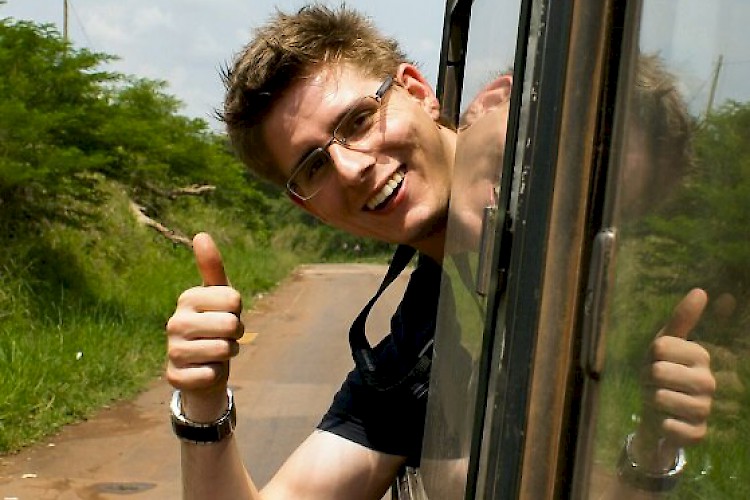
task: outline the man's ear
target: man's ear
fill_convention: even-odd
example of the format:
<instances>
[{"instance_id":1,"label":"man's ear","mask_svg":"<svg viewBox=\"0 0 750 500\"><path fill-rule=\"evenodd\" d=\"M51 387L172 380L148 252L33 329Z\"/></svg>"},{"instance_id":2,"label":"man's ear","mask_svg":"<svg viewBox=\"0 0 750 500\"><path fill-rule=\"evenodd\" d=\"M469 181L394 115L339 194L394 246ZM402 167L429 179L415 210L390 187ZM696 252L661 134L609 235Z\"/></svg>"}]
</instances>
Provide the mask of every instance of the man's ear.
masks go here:
<instances>
[{"instance_id":1,"label":"man's ear","mask_svg":"<svg viewBox=\"0 0 750 500\"><path fill-rule=\"evenodd\" d=\"M425 111L436 121L440 118L440 104L432 87L421 72L412 64L408 63L401 63L399 66L395 76L396 81L414 98L419 101Z\"/></svg>"},{"instance_id":2,"label":"man's ear","mask_svg":"<svg viewBox=\"0 0 750 500\"><path fill-rule=\"evenodd\" d=\"M493 80L483 88L479 92L468 105L460 118L460 126L465 127L470 125L475 122L481 117L503 105L507 105L510 101L512 86L512 75L505 74L498 77Z\"/></svg>"},{"instance_id":3,"label":"man's ear","mask_svg":"<svg viewBox=\"0 0 750 500\"><path fill-rule=\"evenodd\" d=\"M483 96L484 101L484 106L489 109L505 103L510 100L512 87L512 75L504 74L495 79L480 92Z\"/></svg>"},{"instance_id":4,"label":"man's ear","mask_svg":"<svg viewBox=\"0 0 750 500\"><path fill-rule=\"evenodd\" d=\"M306 201L302 200L288 191L286 193L288 198L295 204L303 210L307 212L317 218L323 222L326 222L324 218L319 214L311 204Z\"/></svg>"}]
</instances>

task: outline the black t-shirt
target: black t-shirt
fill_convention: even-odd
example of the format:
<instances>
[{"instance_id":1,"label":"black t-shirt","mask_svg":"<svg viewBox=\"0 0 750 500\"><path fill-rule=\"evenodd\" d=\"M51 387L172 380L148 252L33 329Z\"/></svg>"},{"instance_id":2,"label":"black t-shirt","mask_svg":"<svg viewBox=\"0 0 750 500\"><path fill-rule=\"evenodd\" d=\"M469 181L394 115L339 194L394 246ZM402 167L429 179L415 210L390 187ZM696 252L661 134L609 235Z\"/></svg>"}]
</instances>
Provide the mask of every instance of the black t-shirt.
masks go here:
<instances>
[{"instance_id":1,"label":"black t-shirt","mask_svg":"<svg viewBox=\"0 0 750 500\"><path fill-rule=\"evenodd\" d=\"M415 391L413 381L385 390L378 389L365 382L359 369L355 368L348 375L335 397L331 406L317 427L374 450L390 454L406 456L410 465L416 465L419 460L424 429L426 405L426 388L429 372L425 374L420 382L424 387L424 391ZM406 375L413 369L425 347L430 346L434 336L438 301L440 293L441 271L439 264L421 255L417 267L412 273L403 298L391 321L391 333L373 349L379 369L383 369L396 378Z\"/></svg>"}]
</instances>

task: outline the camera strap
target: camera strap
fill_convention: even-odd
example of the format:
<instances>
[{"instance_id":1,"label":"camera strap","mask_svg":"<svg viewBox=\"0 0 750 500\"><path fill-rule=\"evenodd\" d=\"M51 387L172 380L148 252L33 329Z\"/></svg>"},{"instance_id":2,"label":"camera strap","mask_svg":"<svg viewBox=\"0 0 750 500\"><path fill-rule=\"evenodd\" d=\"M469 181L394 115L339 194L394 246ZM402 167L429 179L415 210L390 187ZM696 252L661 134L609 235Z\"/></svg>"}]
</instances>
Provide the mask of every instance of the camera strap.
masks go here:
<instances>
[{"instance_id":1,"label":"camera strap","mask_svg":"<svg viewBox=\"0 0 750 500\"><path fill-rule=\"evenodd\" d=\"M349 340L352 353L356 366L365 382L373 388L379 391L386 391L407 386L416 398L420 399L426 395L428 378L431 362L431 350L433 343L432 337L418 354L416 363L406 375L399 375L378 365L377 357L367 339L365 329L367 318L373 306L388 287L403 271L416 253L416 249L403 245L399 245L394 254L387 272L378 290L353 322L349 332Z\"/></svg>"}]
</instances>

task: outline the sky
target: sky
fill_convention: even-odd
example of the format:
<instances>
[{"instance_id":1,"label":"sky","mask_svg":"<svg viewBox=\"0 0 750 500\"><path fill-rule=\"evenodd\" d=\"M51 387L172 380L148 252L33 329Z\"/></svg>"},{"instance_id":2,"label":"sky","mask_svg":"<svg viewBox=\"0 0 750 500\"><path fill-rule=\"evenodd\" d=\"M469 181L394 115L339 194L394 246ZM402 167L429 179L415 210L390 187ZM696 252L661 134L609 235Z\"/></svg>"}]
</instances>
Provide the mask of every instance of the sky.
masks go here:
<instances>
[{"instance_id":1,"label":"sky","mask_svg":"<svg viewBox=\"0 0 750 500\"><path fill-rule=\"evenodd\" d=\"M742 102L750 101L750 39L747 34L750 17L750 0L736 0L648 0L644 2L640 44L643 51L658 53L666 60L670 70L678 76L686 100L692 112L697 115L703 115L712 104L715 109L730 100ZM715 93L713 103L709 97L715 82Z\"/></svg>"},{"instance_id":2,"label":"sky","mask_svg":"<svg viewBox=\"0 0 750 500\"><path fill-rule=\"evenodd\" d=\"M304 0L68 0L68 35L74 46L118 56L120 60L110 64L108 69L139 77L167 81L169 93L185 104L181 114L204 119L215 129L221 128L211 114L221 105L223 89L218 72L249 39L252 28L266 21L276 7L286 10L295 9L304 4ZM398 40L409 57L417 62L429 81L436 83L445 2L441 0L349 0L346 4L370 16L382 31ZM5 0L5 5L0 5L0 18L9 17L56 25L62 34L64 0Z\"/></svg>"},{"instance_id":3,"label":"sky","mask_svg":"<svg viewBox=\"0 0 750 500\"><path fill-rule=\"evenodd\" d=\"M221 125L213 118L213 111L220 106L224 94L218 72L249 39L252 28L266 21L276 7L286 10L298 9L306 0L69 0L69 37L74 45L121 57L108 68L139 77L167 81L169 93L184 103L182 114L207 120L212 128L220 129ZM691 110L696 115L705 114L714 77L717 71L715 107L730 99L750 101L750 44L746 40L746 22L750 17L750 0L644 0L641 45L643 51L660 53L678 77ZM436 83L445 0L348 0L347 4L369 15L381 30L399 40L409 57L418 62L429 82ZM477 23L492 19L493 33L481 33L479 52L487 52L486 57L506 65L512 61L512 40L498 39L501 34L514 32L516 14L508 15L517 0L475 0ZM64 0L0 0L0 16L55 24L62 33ZM486 70L474 64L467 75L467 90L476 91L486 80ZM326 0L336 6L341 0ZM487 67L496 68L498 63L494 62Z\"/></svg>"}]
</instances>

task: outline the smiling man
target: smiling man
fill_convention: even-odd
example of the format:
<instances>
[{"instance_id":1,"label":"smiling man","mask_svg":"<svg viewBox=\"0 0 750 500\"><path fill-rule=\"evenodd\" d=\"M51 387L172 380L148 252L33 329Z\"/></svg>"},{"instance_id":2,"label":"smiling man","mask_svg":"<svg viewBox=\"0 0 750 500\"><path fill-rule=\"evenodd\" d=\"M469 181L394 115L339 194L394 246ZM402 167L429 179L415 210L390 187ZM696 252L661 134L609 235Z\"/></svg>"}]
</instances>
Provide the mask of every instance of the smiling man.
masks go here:
<instances>
[{"instance_id":1,"label":"smiling man","mask_svg":"<svg viewBox=\"0 0 750 500\"><path fill-rule=\"evenodd\" d=\"M295 83L282 94L263 124L262 131L272 161L289 181L287 185L293 201L322 220L351 233L391 242L408 244L437 260L441 257L456 135L453 131L437 123L440 110L436 97L420 72L407 62L369 76L351 63L343 62L312 69L309 75Z\"/></svg>"},{"instance_id":2,"label":"smiling man","mask_svg":"<svg viewBox=\"0 0 750 500\"><path fill-rule=\"evenodd\" d=\"M374 348L357 344L356 321L351 342L357 367L350 373L318 427L292 455L260 493L242 464L233 433L234 399L227 387L229 361L238 351L237 340L242 334L240 295L228 285L219 253L210 237L202 233L194 238L194 252L204 286L189 289L180 296L176 311L167 324L169 361L166 375L176 390L172 403L174 430L181 439L185 498L226 499L252 498L297 499L380 499L403 464L418 464L423 430L427 386L456 145L457 132L441 123L439 100L416 66L408 61L395 42L379 34L369 21L350 9L309 6L292 15L280 13L257 32L226 74L227 91L223 115L232 142L243 162L256 173L287 189L291 201L328 224L353 233L399 244L393 265L405 266L415 251L421 255L400 306L392 320L390 335ZM706 420L692 418L694 406L710 401L712 379L701 350L687 341L673 348L682 355L660 360L688 370L695 383L680 386L681 404L670 408L671 418L689 420L675 436L679 445L701 433ZM700 316L701 296L694 299L687 309ZM671 380L659 380L656 385L668 387Z\"/></svg>"}]
</instances>

